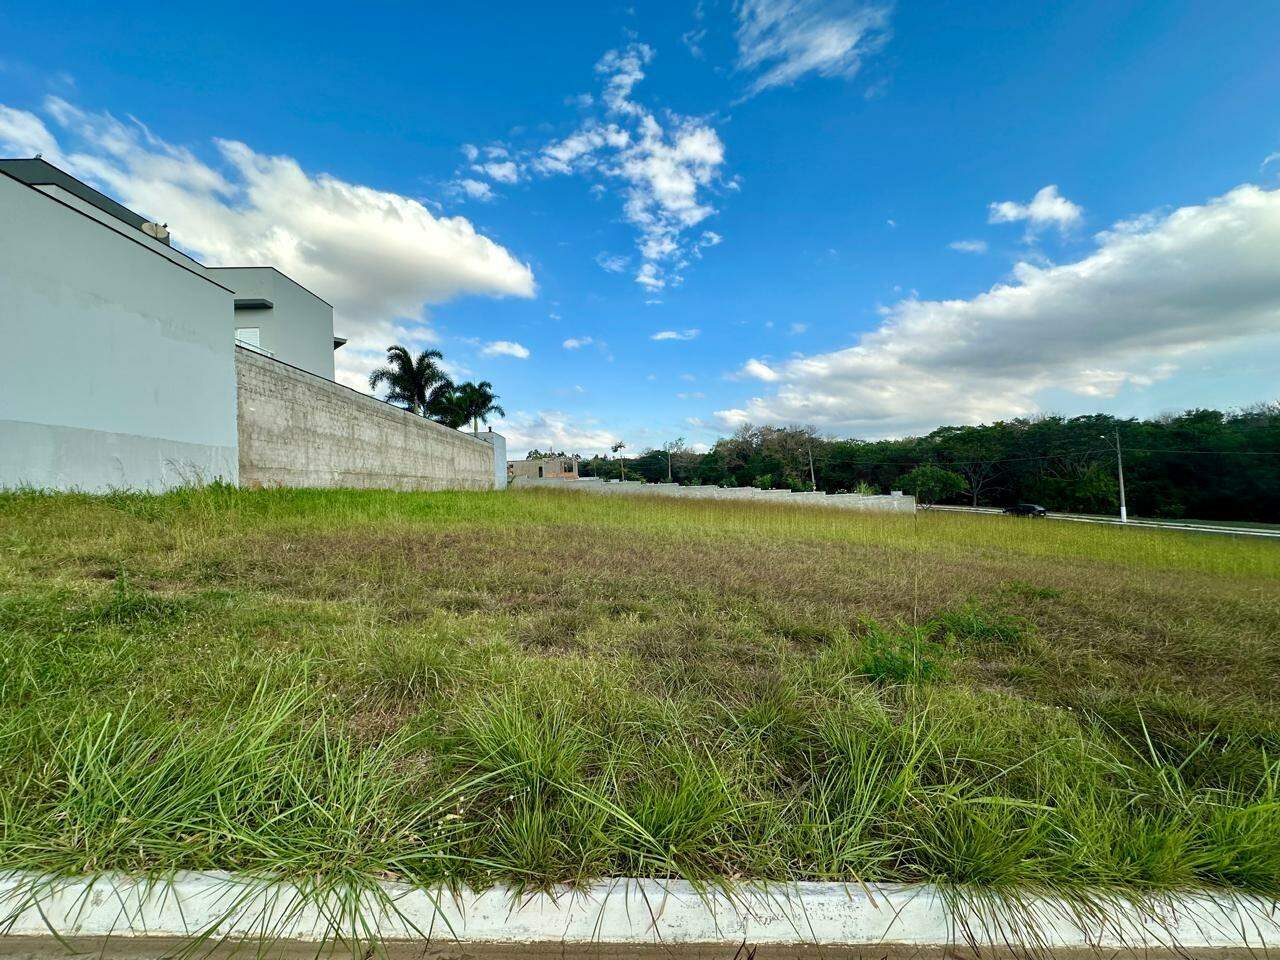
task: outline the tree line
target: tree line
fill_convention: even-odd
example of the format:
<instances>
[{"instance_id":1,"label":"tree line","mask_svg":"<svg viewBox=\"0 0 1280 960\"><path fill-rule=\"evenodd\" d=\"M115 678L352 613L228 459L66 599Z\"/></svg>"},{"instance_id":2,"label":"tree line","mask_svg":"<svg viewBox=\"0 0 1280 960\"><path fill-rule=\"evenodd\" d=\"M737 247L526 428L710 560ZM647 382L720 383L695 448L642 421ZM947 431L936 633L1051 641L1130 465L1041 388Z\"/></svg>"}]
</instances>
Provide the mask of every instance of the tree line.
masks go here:
<instances>
[{"instance_id":1,"label":"tree line","mask_svg":"<svg viewBox=\"0 0 1280 960\"><path fill-rule=\"evenodd\" d=\"M895 488L922 495L922 499L975 506L1000 506L1029 501L1063 512L1113 513L1118 509L1117 438L1124 463L1126 498L1130 514L1149 517L1280 522L1280 401L1231 411L1197 409L1143 420L1098 414L1074 417L1048 416L1015 419L976 426L943 426L924 436L874 441L823 437L812 427L744 426L705 453L695 453L680 439L633 457L598 456L580 461L581 474L617 479L625 469L628 478L682 483L838 492L886 493Z\"/></svg>"},{"instance_id":2,"label":"tree line","mask_svg":"<svg viewBox=\"0 0 1280 960\"><path fill-rule=\"evenodd\" d=\"M505 410L501 407L489 381L454 383L442 368L443 354L438 350L424 350L414 357L408 349L400 345L387 347L387 364L371 372L368 383L373 390L386 386L386 400L417 415L434 420L455 429L470 423L474 432L478 432L479 423L488 421L489 416L505 416Z\"/></svg>"}]
</instances>

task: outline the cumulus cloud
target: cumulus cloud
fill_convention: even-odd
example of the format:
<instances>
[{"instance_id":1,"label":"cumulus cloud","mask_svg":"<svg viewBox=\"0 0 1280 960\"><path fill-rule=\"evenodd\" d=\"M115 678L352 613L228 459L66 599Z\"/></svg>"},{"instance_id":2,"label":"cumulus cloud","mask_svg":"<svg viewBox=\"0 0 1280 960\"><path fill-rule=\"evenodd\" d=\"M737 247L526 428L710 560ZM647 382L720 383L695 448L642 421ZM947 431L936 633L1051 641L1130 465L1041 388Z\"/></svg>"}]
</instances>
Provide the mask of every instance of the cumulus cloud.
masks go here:
<instances>
[{"instance_id":1,"label":"cumulus cloud","mask_svg":"<svg viewBox=\"0 0 1280 960\"><path fill-rule=\"evenodd\" d=\"M562 347L567 350L576 350L594 343L594 339L589 336L565 339L562 344Z\"/></svg>"},{"instance_id":2,"label":"cumulus cloud","mask_svg":"<svg viewBox=\"0 0 1280 960\"><path fill-rule=\"evenodd\" d=\"M460 193L471 199L481 202L491 201L496 196L489 183L470 178L463 178L453 182L452 186L456 192Z\"/></svg>"},{"instance_id":3,"label":"cumulus cloud","mask_svg":"<svg viewBox=\"0 0 1280 960\"><path fill-rule=\"evenodd\" d=\"M466 294L529 297L536 291L532 271L505 248L479 233L466 218L435 215L416 199L306 171L292 157L263 155L237 140L214 139L213 160L208 163L186 147L169 144L136 121L123 122L108 114L84 111L53 96L43 104L57 134L37 114L0 107L0 151L14 156L38 153L144 215L169 223L175 243L209 265L271 264L334 305L336 331L351 340L336 356L343 382L364 388L368 371L381 360L384 345L399 340L413 347L435 338L426 325L426 308Z\"/></svg>"},{"instance_id":4,"label":"cumulus cloud","mask_svg":"<svg viewBox=\"0 0 1280 960\"><path fill-rule=\"evenodd\" d=\"M1025 221L1029 237L1046 227L1053 226L1064 232L1079 224L1083 217L1083 208L1059 194L1058 186L1050 184L1040 189L1028 204L1011 201L992 202L989 206L988 222L995 224Z\"/></svg>"},{"instance_id":5,"label":"cumulus cloud","mask_svg":"<svg viewBox=\"0 0 1280 960\"><path fill-rule=\"evenodd\" d=\"M666 112L661 117L632 97L655 53L650 46L635 41L625 47L606 52L595 67L602 80L601 109L583 119L574 131L532 150L504 153L502 161L477 162L479 149L464 150L474 172L501 183L515 182L526 176L576 175L594 179L592 190L603 194L612 185L622 198L622 218L635 230L639 263L633 275L636 282L651 293L683 282L680 271L704 250L721 242L721 235L709 230L694 231L717 212L711 198L718 188L732 186L723 179L724 146L716 130L707 121ZM630 267L630 259L601 253L596 260L607 271L622 272Z\"/></svg>"},{"instance_id":6,"label":"cumulus cloud","mask_svg":"<svg viewBox=\"0 0 1280 960\"><path fill-rule=\"evenodd\" d=\"M674 330L665 330L654 333L650 339L656 341L685 341L695 339L699 334L701 330L695 328L678 331Z\"/></svg>"},{"instance_id":7,"label":"cumulus cloud","mask_svg":"<svg viewBox=\"0 0 1280 960\"><path fill-rule=\"evenodd\" d=\"M506 184L513 184L519 182L520 174L517 165L511 161L503 161L501 162L491 162L479 165L474 168L477 172L481 172L498 182Z\"/></svg>"},{"instance_id":8,"label":"cumulus cloud","mask_svg":"<svg viewBox=\"0 0 1280 960\"><path fill-rule=\"evenodd\" d=\"M1121 223L1096 236L1096 250L1076 263L1044 267L1020 262L1011 279L971 299L928 301L910 298L885 309L881 325L849 348L769 365L750 359L739 373L769 384L772 390L716 415L726 427L746 422L801 422L870 435L895 435L929 429L940 423L977 422L1038 412L1046 392L1105 398L1178 375L1194 357L1197 367L1221 351L1274 342L1280 326L1280 191L1245 185L1207 203Z\"/></svg>"},{"instance_id":9,"label":"cumulus cloud","mask_svg":"<svg viewBox=\"0 0 1280 960\"><path fill-rule=\"evenodd\" d=\"M744 363L739 375L767 382L775 382L781 379L781 375L772 368L760 360L753 358Z\"/></svg>"},{"instance_id":10,"label":"cumulus cloud","mask_svg":"<svg viewBox=\"0 0 1280 960\"><path fill-rule=\"evenodd\" d=\"M771 88L791 85L812 72L825 77L851 78L859 71L865 58L883 45L888 35L889 7L868 4L857 0L739 0L737 7L738 68L753 75L746 96L753 96Z\"/></svg>"},{"instance_id":11,"label":"cumulus cloud","mask_svg":"<svg viewBox=\"0 0 1280 960\"><path fill-rule=\"evenodd\" d=\"M510 457L516 458L533 449L562 451L569 454L577 453L587 456L607 453L619 438L590 417L576 417L557 410L547 410L529 413L519 412L510 417L494 422L494 429L506 438Z\"/></svg>"},{"instance_id":12,"label":"cumulus cloud","mask_svg":"<svg viewBox=\"0 0 1280 960\"><path fill-rule=\"evenodd\" d=\"M986 241L978 239L969 239L967 240L957 240L949 244L949 248L958 252L974 254L985 254L988 249L988 245Z\"/></svg>"},{"instance_id":13,"label":"cumulus cloud","mask_svg":"<svg viewBox=\"0 0 1280 960\"><path fill-rule=\"evenodd\" d=\"M527 359L530 355L530 351L518 342L503 340L488 342L480 352L485 356L506 356L521 359Z\"/></svg>"}]
</instances>

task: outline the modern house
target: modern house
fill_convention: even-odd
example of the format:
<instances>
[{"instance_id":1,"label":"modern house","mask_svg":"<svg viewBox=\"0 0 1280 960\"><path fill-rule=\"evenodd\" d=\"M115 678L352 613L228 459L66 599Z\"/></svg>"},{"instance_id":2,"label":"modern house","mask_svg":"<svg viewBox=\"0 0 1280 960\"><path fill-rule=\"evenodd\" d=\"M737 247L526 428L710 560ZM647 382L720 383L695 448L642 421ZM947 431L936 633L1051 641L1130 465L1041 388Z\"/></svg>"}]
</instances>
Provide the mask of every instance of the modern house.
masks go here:
<instances>
[{"instance_id":1,"label":"modern house","mask_svg":"<svg viewBox=\"0 0 1280 960\"><path fill-rule=\"evenodd\" d=\"M273 267L221 267L208 270L218 282L234 290L234 334L235 342L330 380L334 379L334 352L346 343L346 339L334 335L333 306Z\"/></svg>"},{"instance_id":2,"label":"modern house","mask_svg":"<svg viewBox=\"0 0 1280 960\"><path fill-rule=\"evenodd\" d=\"M272 266L207 267L172 245L167 225L149 220L41 158L0 161L0 486L99 491L121 488L155 490L212 480L268 485L390 487L408 489L497 486L506 449L413 415L334 382L334 353L345 341L333 332L333 307Z\"/></svg>"}]
</instances>

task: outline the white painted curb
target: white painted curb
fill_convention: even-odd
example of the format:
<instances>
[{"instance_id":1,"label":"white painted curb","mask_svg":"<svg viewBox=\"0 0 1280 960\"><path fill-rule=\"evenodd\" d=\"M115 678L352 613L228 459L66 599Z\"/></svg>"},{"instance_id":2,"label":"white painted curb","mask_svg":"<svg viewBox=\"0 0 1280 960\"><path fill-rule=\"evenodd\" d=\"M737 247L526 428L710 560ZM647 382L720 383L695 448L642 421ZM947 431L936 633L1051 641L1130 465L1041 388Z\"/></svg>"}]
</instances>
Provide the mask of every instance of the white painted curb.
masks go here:
<instances>
[{"instance_id":1,"label":"white painted curb","mask_svg":"<svg viewBox=\"0 0 1280 960\"><path fill-rule=\"evenodd\" d=\"M1006 901L987 893L981 903L954 909L936 887L805 883L701 893L682 881L620 880L598 883L580 890L515 898L507 889L452 894L388 883L366 894L359 905L307 895L293 884L270 884L218 873L179 873L163 883L114 874L57 881L20 873L0 877L0 933L12 936L222 938L319 942L339 936L396 941L426 939L467 943L732 944L906 945L920 947L1032 945L1040 949L1261 949L1280 943L1280 901L1202 892L1138 900L1108 898L1103 906L1086 907L1049 896L1020 896Z\"/></svg>"}]
</instances>

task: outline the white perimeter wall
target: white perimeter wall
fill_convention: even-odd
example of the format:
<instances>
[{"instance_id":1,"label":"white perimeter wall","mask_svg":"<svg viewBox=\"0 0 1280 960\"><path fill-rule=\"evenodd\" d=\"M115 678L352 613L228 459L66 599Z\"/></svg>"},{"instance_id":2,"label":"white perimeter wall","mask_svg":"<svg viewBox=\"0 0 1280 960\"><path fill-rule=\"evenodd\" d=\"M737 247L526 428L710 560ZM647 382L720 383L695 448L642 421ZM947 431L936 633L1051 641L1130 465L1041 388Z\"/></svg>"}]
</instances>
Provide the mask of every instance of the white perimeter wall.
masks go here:
<instances>
[{"instance_id":1,"label":"white perimeter wall","mask_svg":"<svg viewBox=\"0 0 1280 960\"><path fill-rule=\"evenodd\" d=\"M237 479L236 390L231 324L233 294L205 277L134 240L132 227L107 225L7 176L0 175L0 485L100 491L115 488L158 490L194 480Z\"/></svg>"},{"instance_id":2,"label":"white perimeter wall","mask_svg":"<svg viewBox=\"0 0 1280 960\"><path fill-rule=\"evenodd\" d=\"M647 483L640 481L608 481L593 477L572 479L516 477L511 482L512 488L544 488L577 491L609 495L665 496L685 499L766 501L792 505L820 506L873 512L916 513L916 499L911 495L889 495L827 494L823 492L793 492L785 490L762 490L752 487L724 488L710 485L684 486L674 483Z\"/></svg>"}]
</instances>

